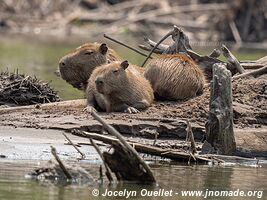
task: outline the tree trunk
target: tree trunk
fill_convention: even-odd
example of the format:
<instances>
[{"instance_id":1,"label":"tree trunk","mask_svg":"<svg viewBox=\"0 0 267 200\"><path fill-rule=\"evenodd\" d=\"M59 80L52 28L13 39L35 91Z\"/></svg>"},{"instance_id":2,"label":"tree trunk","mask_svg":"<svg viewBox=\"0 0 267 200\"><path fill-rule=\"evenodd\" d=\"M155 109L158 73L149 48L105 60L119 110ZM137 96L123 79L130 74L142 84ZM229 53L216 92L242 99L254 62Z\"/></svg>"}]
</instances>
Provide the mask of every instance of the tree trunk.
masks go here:
<instances>
[{"instance_id":1,"label":"tree trunk","mask_svg":"<svg viewBox=\"0 0 267 200\"><path fill-rule=\"evenodd\" d=\"M214 64L214 70L212 83L210 103L210 107L209 120L207 124L207 140L214 148L217 152L219 154L231 155L235 153L236 149L236 145L234 137L233 126L233 120L232 97L232 88L231 71L227 70L225 64L221 64L217 63L218 64Z\"/></svg>"}]
</instances>

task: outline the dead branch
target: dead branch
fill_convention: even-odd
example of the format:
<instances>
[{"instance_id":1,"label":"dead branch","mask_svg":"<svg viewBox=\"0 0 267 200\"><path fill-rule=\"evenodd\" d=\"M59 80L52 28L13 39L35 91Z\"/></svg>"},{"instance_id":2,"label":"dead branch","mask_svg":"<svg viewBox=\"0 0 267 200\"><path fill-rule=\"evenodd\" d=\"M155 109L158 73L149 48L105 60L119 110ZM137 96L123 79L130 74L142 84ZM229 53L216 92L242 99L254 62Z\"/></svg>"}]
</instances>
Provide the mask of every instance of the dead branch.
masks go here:
<instances>
[{"instance_id":1,"label":"dead branch","mask_svg":"<svg viewBox=\"0 0 267 200\"><path fill-rule=\"evenodd\" d=\"M102 153L97 145L93 140L94 139L89 138L92 145L94 147L101 158L104 164L106 171L106 175L109 181L109 182L113 182L113 178L111 174L111 171L109 167L105 161L104 157Z\"/></svg>"},{"instance_id":2,"label":"dead branch","mask_svg":"<svg viewBox=\"0 0 267 200\"><path fill-rule=\"evenodd\" d=\"M179 31L178 30L176 26L174 26L174 30L172 30L165 35L157 44L153 47L148 55L141 66L141 67L145 67L143 66L145 65L147 61L150 57L156 48L166 39L170 36L174 34L175 31Z\"/></svg>"},{"instance_id":3,"label":"dead branch","mask_svg":"<svg viewBox=\"0 0 267 200\"><path fill-rule=\"evenodd\" d=\"M191 143L191 150L192 154L195 154L197 152L196 147L196 146L193 133L192 130L192 128L189 122L189 120L185 120L187 121L187 127L186 131L187 129L187 134Z\"/></svg>"},{"instance_id":4,"label":"dead branch","mask_svg":"<svg viewBox=\"0 0 267 200\"><path fill-rule=\"evenodd\" d=\"M80 152L81 158L78 159L81 160L85 159L85 157L86 157L84 153L81 152L79 148L75 145L65 133L62 133L63 135L68 141L77 151L79 154Z\"/></svg>"},{"instance_id":5,"label":"dead branch","mask_svg":"<svg viewBox=\"0 0 267 200\"><path fill-rule=\"evenodd\" d=\"M267 64L266 66L259 69L248 72L238 75L232 77L233 80L240 78L251 76L259 76L267 73Z\"/></svg>"},{"instance_id":6,"label":"dead branch","mask_svg":"<svg viewBox=\"0 0 267 200\"><path fill-rule=\"evenodd\" d=\"M52 146L50 146L51 148L51 152L54 157L58 163L63 172L68 179L72 179L72 177L70 173L69 173L67 169L63 163L60 159L58 155L57 154L56 148Z\"/></svg>"},{"instance_id":7,"label":"dead branch","mask_svg":"<svg viewBox=\"0 0 267 200\"><path fill-rule=\"evenodd\" d=\"M98 121L99 121L108 132L118 138L119 140L127 150L127 151L131 152L131 153L144 169L149 177L152 183L156 181L152 172L150 168L143 160L139 155L135 149L130 145L126 142L126 141L116 129L106 123L96 112L92 111L91 115Z\"/></svg>"},{"instance_id":8,"label":"dead branch","mask_svg":"<svg viewBox=\"0 0 267 200\"><path fill-rule=\"evenodd\" d=\"M105 33L104 36L104 37L110 40L123 46L129 49L130 49L135 52L143 56L147 57L147 55L137 49L126 44L122 42L110 37L111 36L107 36ZM151 59L154 57L150 57Z\"/></svg>"},{"instance_id":9,"label":"dead branch","mask_svg":"<svg viewBox=\"0 0 267 200\"><path fill-rule=\"evenodd\" d=\"M233 67L237 69L237 71L241 74L245 72L244 68L241 66L239 62L235 57L225 45L222 45L221 49L222 49L223 54L228 61Z\"/></svg>"}]
</instances>

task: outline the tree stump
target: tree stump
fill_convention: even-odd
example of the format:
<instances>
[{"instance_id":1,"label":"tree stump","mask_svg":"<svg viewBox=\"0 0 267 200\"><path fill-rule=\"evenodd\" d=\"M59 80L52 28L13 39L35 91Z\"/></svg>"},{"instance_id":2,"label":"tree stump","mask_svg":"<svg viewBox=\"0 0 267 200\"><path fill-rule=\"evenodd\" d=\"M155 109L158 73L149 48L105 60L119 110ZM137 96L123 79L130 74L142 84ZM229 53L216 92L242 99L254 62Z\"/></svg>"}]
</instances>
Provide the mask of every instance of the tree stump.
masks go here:
<instances>
[{"instance_id":1,"label":"tree stump","mask_svg":"<svg viewBox=\"0 0 267 200\"><path fill-rule=\"evenodd\" d=\"M214 148L217 152L219 154L231 155L235 153L236 149L236 146L233 129L233 120L232 97L232 83L231 72L227 69L225 64L220 63L216 63L213 67L213 77L211 85L210 109L209 118L208 122L206 126L207 130L207 140Z\"/></svg>"}]
</instances>

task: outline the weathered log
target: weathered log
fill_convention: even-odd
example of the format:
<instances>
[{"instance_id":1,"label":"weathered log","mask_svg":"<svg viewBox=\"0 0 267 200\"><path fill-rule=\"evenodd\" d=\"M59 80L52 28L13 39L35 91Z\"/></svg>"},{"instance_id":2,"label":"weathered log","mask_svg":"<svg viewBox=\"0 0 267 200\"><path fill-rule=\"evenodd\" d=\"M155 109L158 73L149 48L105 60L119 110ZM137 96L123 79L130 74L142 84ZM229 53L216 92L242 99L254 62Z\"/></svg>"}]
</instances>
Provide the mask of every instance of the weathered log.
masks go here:
<instances>
[{"instance_id":1,"label":"weathered log","mask_svg":"<svg viewBox=\"0 0 267 200\"><path fill-rule=\"evenodd\" d=\"M214 67L212 85L211 91L210 108L209 119L206 126L207 128L207 140L214 148L217 152L219 154L231 155L235 153L236 149L236 145L234 136L233 125L233 120L232 97L232 84L231 73L226 68L225 64L215 64Z\"/></svg>"}]
</instances>

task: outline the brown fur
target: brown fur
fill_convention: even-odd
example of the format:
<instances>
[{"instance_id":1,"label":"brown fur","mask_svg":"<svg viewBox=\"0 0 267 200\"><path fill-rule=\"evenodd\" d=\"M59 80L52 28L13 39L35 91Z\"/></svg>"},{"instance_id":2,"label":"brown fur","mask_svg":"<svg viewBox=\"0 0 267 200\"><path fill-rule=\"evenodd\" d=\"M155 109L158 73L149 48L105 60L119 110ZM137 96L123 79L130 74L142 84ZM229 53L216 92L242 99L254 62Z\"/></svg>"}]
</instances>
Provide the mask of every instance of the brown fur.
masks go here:
<instances>
[{"instance_id":1,"label":"brown fur","mask_svg":"<svg viewBox=\"0 0 267 200\"><path fill-rule=\"evenodd\" d=\"M162 55L157 58L153 59L146 68L144 75L150 82L152 86L156 98L162 100L179 100L191 98L202 93L205 82L205 78L203 73L201 70L191 59L184 55L178 54L173 55Z\"/></svg>"},{"instance_id":2,"label":"brown fur","mask_svg":"<svg viewBox=\"0 0 267 200\"><path fill-rule=\"evenodd\" d=\"M129 108L133 107L133 108L142 110L150 106L154 98L153 91L150 84L136 68L135 66L131 65L124 69L121 62L114 62L95 69L92 74L88 82L88 86L86 92L87 99L88 101L88 105L94 107L99 106L103 110L109 112L116 112L129 111ZM96 80L100 80L99 79L103 80L103 85L96 84Z\"/></svg>"},{"instance_id":3,"label":"brown fur","mask_svg":"<svg viewBox=\"0 0 267 200\"><path fill-rule=\"evenodd\" d=\"M100 65L115 61L121 60L119 56L115 52L114 50L107 48L107 52L101 51L101 43L87 43L77 48L72 52L66 55L60 59L59 64L59 68L61 77L73 86L79 89L85 89L88 80L93 70Z\"/></svg>"}]
</instances>

